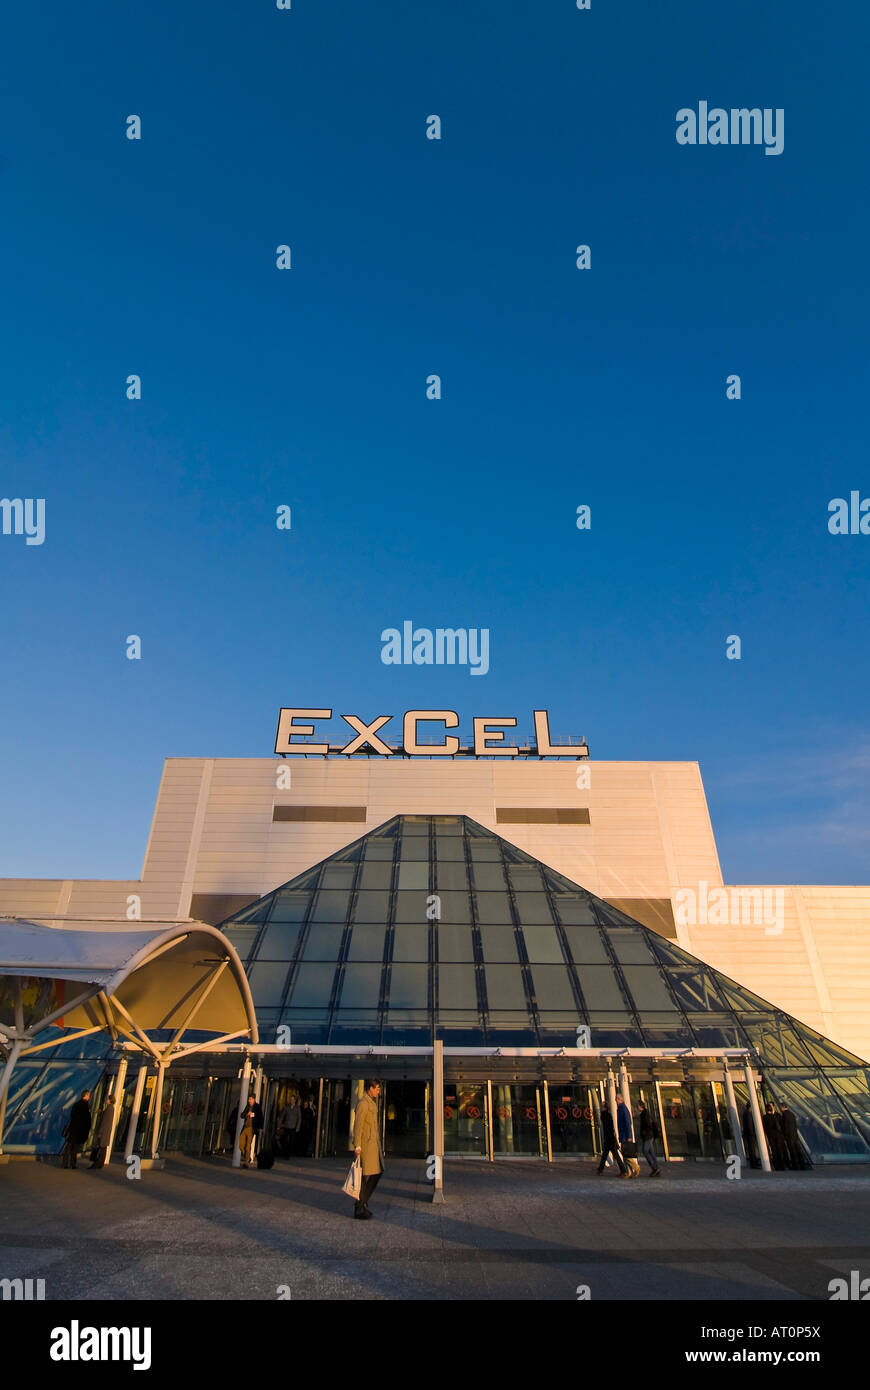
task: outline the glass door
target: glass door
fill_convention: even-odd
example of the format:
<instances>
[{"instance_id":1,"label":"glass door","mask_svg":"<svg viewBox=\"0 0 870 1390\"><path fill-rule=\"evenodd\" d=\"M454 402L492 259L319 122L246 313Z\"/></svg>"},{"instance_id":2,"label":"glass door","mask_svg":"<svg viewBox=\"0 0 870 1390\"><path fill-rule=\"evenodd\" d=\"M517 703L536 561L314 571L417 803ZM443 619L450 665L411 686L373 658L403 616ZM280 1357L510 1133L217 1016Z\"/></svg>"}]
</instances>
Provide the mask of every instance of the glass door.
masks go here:
<instances>
[{"instance_id":1,"label":"glass door","mask_svg":"<svg viewBox=\"0 0 870 1390\"><path fill-rule=\"evenodd\" d=\"M542 1103L541 1088L536 1084L515 1084L509 1085L493 1084L493 1156L542 1156L544 1152L542 1125Z\"/></svg>"},{"instance_id":2,"label":"glass door","mask_svg":"<svg viewBox=\"0 0 870 1390\"><path fill-rule=\"evenodd\" d=\"M693 1088L680 1082L660 1081L658 1085L661 1099L661 1125L668 1158L700 1157L702 1152Z\"/></svg>"},{"instance_id":3,"label":"glass door","mask_svg":"<svg viewBox=\"0 0 870 1390\"><path fill-rule=\"evenodd\" d=\"M591 1088L583 1085L561 1085L552 1082L549 1088L550 1126L553 1156L582 1154L591 1155L600 1152L599 1129Z\"/></svg>"},{"instance_id":4,"label":"glass door","mask_svg":"<svg viewBox=\"0 0 870 1390\"><path fill-rule=\"evenodd\" d=\"M472 1154L484 1157L488 1155L488 1130L487 1093L486 1084L478 1085L446 1082L444 1088L444 1147L447 1154Z\"/></svg>"}]
</instances>

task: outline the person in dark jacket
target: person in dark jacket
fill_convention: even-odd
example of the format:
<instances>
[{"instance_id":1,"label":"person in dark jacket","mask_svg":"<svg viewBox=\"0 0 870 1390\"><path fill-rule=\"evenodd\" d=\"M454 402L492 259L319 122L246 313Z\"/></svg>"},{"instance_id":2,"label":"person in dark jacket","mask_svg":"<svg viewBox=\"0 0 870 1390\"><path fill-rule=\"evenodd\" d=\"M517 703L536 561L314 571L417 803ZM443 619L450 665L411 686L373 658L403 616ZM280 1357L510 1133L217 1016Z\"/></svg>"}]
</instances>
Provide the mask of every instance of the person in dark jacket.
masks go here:
<instances>
[{"instance_id":1,"label":"person in dark jacket","mask_svg":"<svg viewBox=\"0 0 870 1390\"><path fill-rule=\"evenodd\" d=\"M761 1166L759 1157L753 1117L750 1102L746 1102L743 1112L741 1125L745 1152L751 1168L756 1169Z\"/></svg>"},{"instance_id":2,"label":"person in dark jacket","mask_svg":"<svg viewBox=\"0 0 870 1390\"><path fill-rule=\"evenodd\" d=\"M802 1170L810 1166L806 1158L799 1139L795 1115L784 1102L780 1107L780 1119L783 1141L785 1146L788 1165L792 1170Z\"/></svg>"},{"instance_id":3,"label":"person in dark jacket","mask_svg":"<svg viewBox=\"0 0 870 1390\"><path fill-rule=\"evenodd\" d=\"M657 1127L654 1120L643 1102L640 1108L638 1120L638 1129L641 1142L642 1152L651 1170L649 1176L651 1177L660 1175L661 1171L655 1150L655 1140L657 1136Z\"/></svg>"},{"instance_id":4,"label":"person in dark jacket","mask_svg":"<svg viewBox=\"0 0 870 1390\"><path fill-rule=\"evenodd\" d=\"M107 1152L112 1133L115 1105L114 1096L110 1096L106 1100L101 1111L98 1125L96 1130L94 1147L91 1154L91 1168L100 1168L105 1166Z\"/></svg>"},{"instance_id":5,"label":"person in dark jacket","mask_svg":"<svg viewBox=\"0 0 870 1390\"><path fill-rule=\"evenodd\" d=\"M239 1145L243 1164L247 1167L253 1166L253 1151L256 1138L262 1130L264 1122L262 1108L256 1100L254 1092L250 1092L247 1104L241 1116L241 1132L239 1138Z\"/></svg>"},{"instance_id":6,"label":"person in dark jacket","mask_svg":"<svg viewBox=\"0 0 870 1390\"><path fill-rule=\"evenodd\" d=\"M631 1110L621 1095L617 1104L617 1127L620 1149L630 1177L634 1178L640 1174L640 1166L636 1157L636 1143L633 1136L633 1124Z\"/></svg>"},{"instance_id":7,"label":"person in dark jacket","mask_svg":"<svg viewBox=\"0 0 870 1390\"><path fill-rule=\"evenodd\" d=\"M602 1151L598 1172L599 1176L603 1173L608 1157L612 1155L619 1169L620 1177L628 1177L628 1172L620 1152L613 1118L608 1104L601 1111L602 1141Z\"/></svg>"},{"instance_id":8,"label":"person in dark jacket","mask_svg":"<svg viewBox=\"0 0 870 1390\"><path fill-rule=\"evenodd\" d=\"M62 1154L62 1168L76 1168L78 1152L86 1141L91 1128L92 1118L89 1104L90 1090L85 1090L78 1101L72 1106L67 1125L62 1133L66 1141Z\"/></svg>"},{"instance_id":9,"label":"person in dark jacket","mask_svg":"<svg viewBox=\"0 0 870 1390\"><path fill-rule=\"evenodd\" d=\"M311 1097L305 1100L302 1110L299 1149L300 1155L304 1157L310 1156L314 1151L317 1110L315 1103Z\"/></svg>"},{"instance_id":10,"label":"person in dark jacket","mask_svg":"<svg viewBox=\"0 0 870 1390\"><path fill-rule=\"evenodd\" d=\"M781 1120L772 1103L768 1102L762 1120L765 1135L773 1168L779 1172L785 1169L786 1150L782 1130Z\"/></svg>"}]
</instances>

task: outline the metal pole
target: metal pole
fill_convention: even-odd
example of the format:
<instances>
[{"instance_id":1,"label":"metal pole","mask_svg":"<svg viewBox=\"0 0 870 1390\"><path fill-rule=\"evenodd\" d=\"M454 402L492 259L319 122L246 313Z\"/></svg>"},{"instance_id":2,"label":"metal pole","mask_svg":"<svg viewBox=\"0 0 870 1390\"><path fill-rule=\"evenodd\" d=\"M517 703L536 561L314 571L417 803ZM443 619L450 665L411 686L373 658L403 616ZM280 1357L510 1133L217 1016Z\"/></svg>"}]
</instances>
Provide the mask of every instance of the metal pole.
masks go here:
<instances>
[{"instance_id":1,"label":"metal pole","mask_svg":"<svg viewBox=\"0 0 870 1390\"><path fill-rule=\"evenodd\" d=\"M105 1163L108 1164L110 1160L123 1097L128 1063L126 1056L121 1059L118 1072L115 1081L115 1089L113 1095L114 1104L113 1105L112 1124L108 1144L106 1148Z\"/></svg>"},{"instance_id":2,"label":"metal pole","mask_svg":"<svg viewBox=\"0 0 870 1390\"><path fill-rule=\"evenodd\" d=\"M14 1041L10 1049L9 1054L0 1076L0 1153L4 1152L2 1147L3 1131L5 1123L7 1096L12 1073L19 1055L25 1045L23 1041Z\"/></svg>"},{"instance_id":3,"label":"metal pole","mask_svg":"<svg viewBox=\"0 0 870 1390\"><path fill-rule=\"evenodd\" d=\"M487 1078L487 1117L489 1160L494 1163L493 1117L492 1094L492 1086L491 1079Z\"/></svg>"},{"instance_id":4,"label":"metal pole","mask_svg":"<svg viewBox=\"0 0 870 1390\"><path fill-rule=\"evenodd\" d=\"M547 1156L548 1162L553 1162L551 1134L551 1126L549 1100L548 1082L545 1077L543 1080L543 1090L545 1126L547 1149Z\"/></svg>"},{"instance_id":5,"label":"metal pole","mask_svg":"<svg viewBox=\"0 0 870 1390\"><path fill-rule=\"evenodd\" d=\"M660 1081L656 1077L655 1084L661 1130L661 1135L664 1152L665 1160L670 1161L669 1151L667 1137L667 1128L665 1120L665 1112L662 1100Z\"/></svg>"},{"instance_id":6,"label":"metal pole","mask_svg":"<svg viewBox=\"0 0 870 1390\"><path fill-rule=\"evenodd\" d=\"M433 1203L440 1203L444 1202L443 1189L444 1126L444 1081L443 1040L435 1039L433 1051L433 1153L435 1161Z\"/></svg>"},{"instance_id":7,"label":"metal pole","mask_svg":"<svg viewBox=\"0 0 870 1390\"><path fill-rule=\"evenodd\" d=\"M142 1100L148 1068L148 1063L141 1063L139 1069L136 1080L131 1113L127 1133L124 1152L125 1163L133 1154Z\"/></svg>"},{"instance_id":8,"label":"metal pole","mask_svg":"<svg viewBox=\"0 0 870 1390\"><path fill-rule=\"evenodd\" d=\"M723 1061L723 1082L727 1100L728 1113L737 1154L743 1165L747 1158L743 1142L742 1132L731 1075L728 1066L727 1060Z\"/></svg>"},{"instance_id":9,"label":"metal pole","mask_svg":"<svg viewBox=\"0 0 870 1390\"><path fill-rule=\"evenodd\" d=\"M246 1057L243 1065L241 1079L241 1087L238 1108L236 1114L232 1160L232 1167L241 1168L241 1155L239 1143L241 1114L247 1104L251 1070L251 1063L250 1058Z\"/></svg>"},{"instance_id":10,"label":"metal pole","mask_svg":"<svg viewBox=\"0 0 870 1390\"><path fill-rule=\"evenodd\" d=\"M161 1117L163 1085L164 1081L165 1067L161 1061L158 1066L157 1077L155 1085L153 1121L152 1125L151 1158L155 1160L158 1156L158 1143Z\"/></svg>"},{"instance_id":11,"label":"metal pole","mask_svg":"<svg viewBox=\"0 0 870 1390\"><path fill-rule=\"evenodd\" d=\"M748 1091L761 1166L763 1171L768 1172L772 1171L766 1139L764 1132L754 1076L750 1065L747 1061L744 1068L745 1079Z\"/></svg>"}]
</instances>

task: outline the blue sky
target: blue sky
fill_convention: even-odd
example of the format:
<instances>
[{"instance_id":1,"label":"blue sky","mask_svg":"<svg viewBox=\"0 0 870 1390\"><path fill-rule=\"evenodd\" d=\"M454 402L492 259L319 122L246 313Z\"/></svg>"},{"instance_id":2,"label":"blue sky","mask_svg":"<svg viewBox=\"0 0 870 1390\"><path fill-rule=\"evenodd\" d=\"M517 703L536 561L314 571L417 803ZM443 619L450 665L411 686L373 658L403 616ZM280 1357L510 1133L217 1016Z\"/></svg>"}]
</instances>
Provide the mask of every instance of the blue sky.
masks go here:
<instances>
[{"instance_id":1,"label":"blue sky","mask_svg":"<svg viewBox=\"0 0 870 1390\"><path fill-rule=\"evenodd\" d=\"M9 17L0 163L4 199L3 368L0 378L0 496L46 498L45 544L0 535L3 763L0 784L0 875L137 877L164 756L268 756L279 706L313 704L368 715L414 707L456 707L463 715L551 710L553 732L585 733L594 758L699 760L727 882L867 882L870 859L870 731L867 717L870 537L828 534L828 500L870 490L866 442L867 356L865 8L745 0L720 8L553 0L537 3L294 0L290 13L269 3L150 0L146 7L47 5ZM382 665L379 633L410 618L418 625L490 629L491 671ZM676 113L698 103L785 109L785 151L676 144ZM741 375L743 399L725 400L725 377ZM274 528L277 505L292 506L292 531ZM142 117L142 141L124 138L128 114ZM129 633L142 636L142 661L124 657ZM592 246L592 269L575 269L577 244ZM742 660L725 660L727 635L742 637ZM276 270L275 249L292 246L293 270ZM128 374L142 376L142 400L125 399ZM426 400L428 374L442 376L443 399ZM592 506L592 530L575 528L577 505ZM424 137L430 113L443 120L441 141Z\"/></svg>"}]
</instances>

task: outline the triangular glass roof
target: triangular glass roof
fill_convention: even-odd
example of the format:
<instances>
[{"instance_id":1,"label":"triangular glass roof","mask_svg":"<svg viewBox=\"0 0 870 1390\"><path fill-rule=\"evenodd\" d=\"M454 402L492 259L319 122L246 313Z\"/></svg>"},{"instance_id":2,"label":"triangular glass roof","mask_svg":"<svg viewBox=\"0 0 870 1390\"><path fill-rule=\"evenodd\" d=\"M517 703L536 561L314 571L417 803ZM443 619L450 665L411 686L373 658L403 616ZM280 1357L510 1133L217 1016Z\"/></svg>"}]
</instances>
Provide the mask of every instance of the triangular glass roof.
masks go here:
<instances>
[{"instance_id":1,"label":"triangular glass roof","mask_svg":"<svg viewBox=\"0 0 870 1390\"><path fill-rule=\"evenodd\" d=\"M590 1026L592 1047L731 1047L751 1049L768 1085L797 1112L812 1110L830 1145L835 1134L848 1152L870 1154L870 1067L864 1062L475 821L459 815L406 815L393 818L221 923L245 963L264 1042L279 1024L289 1025L297 1043L421 1044L441 1036L447 1045L571 1046L579 1025Z\"/></svg>"}]
</instances>

